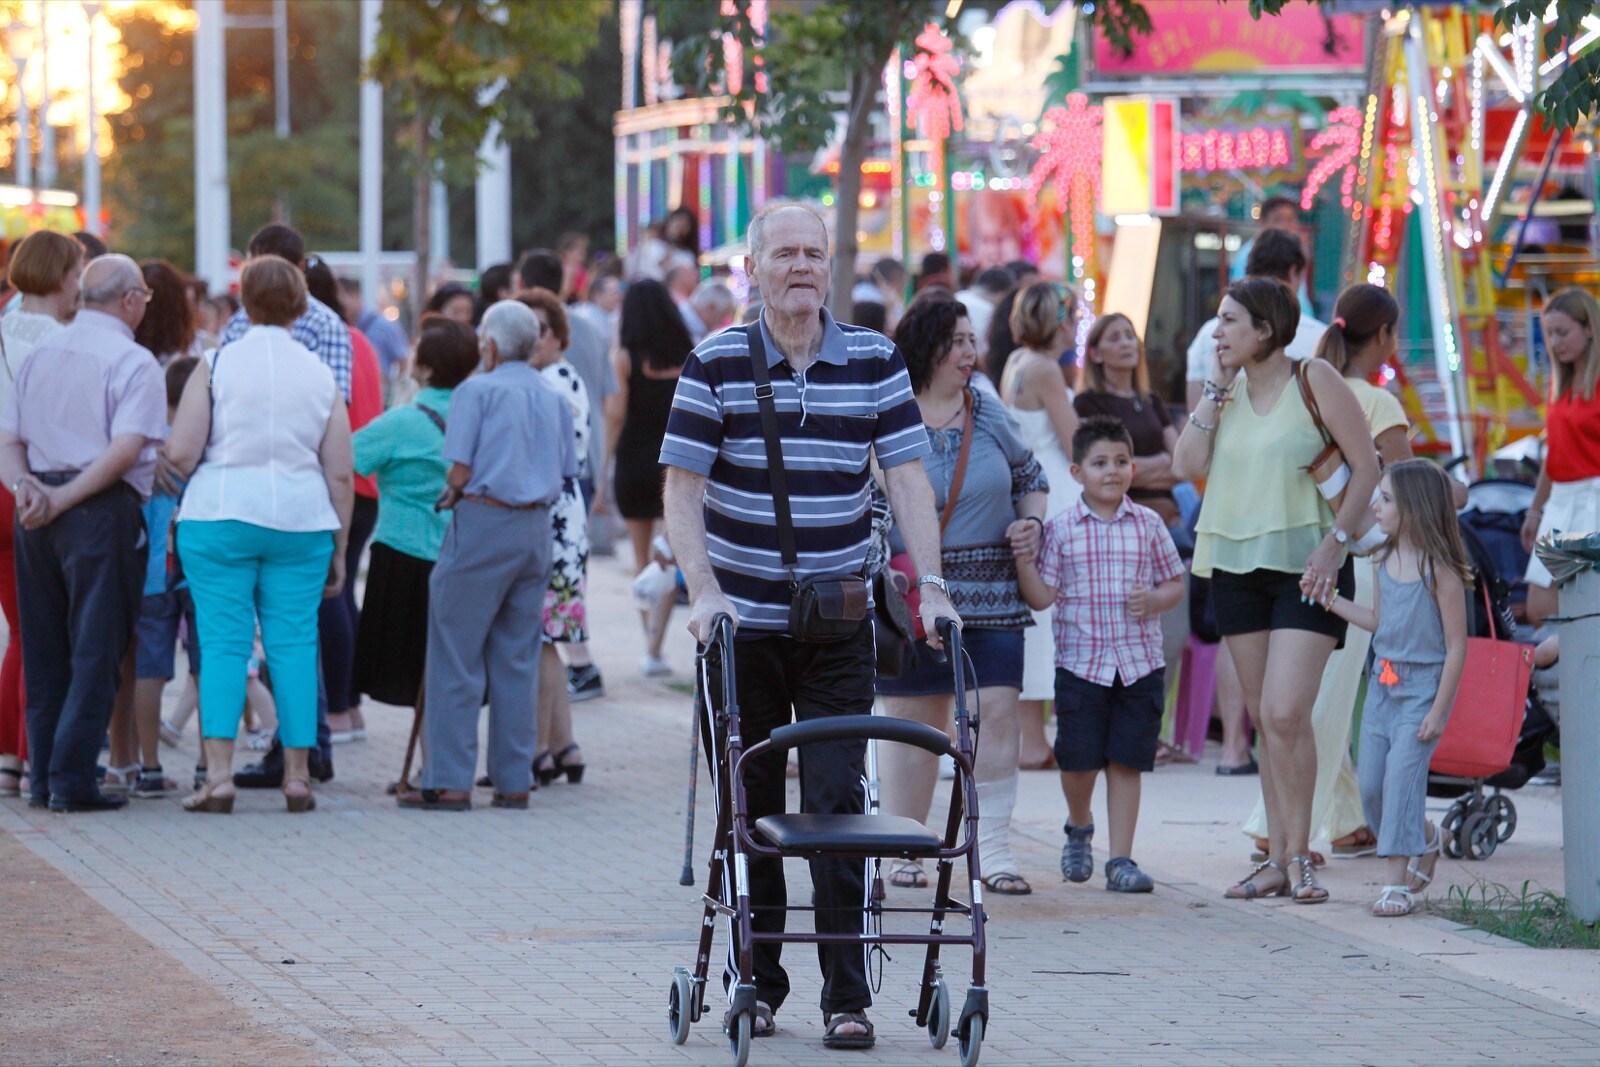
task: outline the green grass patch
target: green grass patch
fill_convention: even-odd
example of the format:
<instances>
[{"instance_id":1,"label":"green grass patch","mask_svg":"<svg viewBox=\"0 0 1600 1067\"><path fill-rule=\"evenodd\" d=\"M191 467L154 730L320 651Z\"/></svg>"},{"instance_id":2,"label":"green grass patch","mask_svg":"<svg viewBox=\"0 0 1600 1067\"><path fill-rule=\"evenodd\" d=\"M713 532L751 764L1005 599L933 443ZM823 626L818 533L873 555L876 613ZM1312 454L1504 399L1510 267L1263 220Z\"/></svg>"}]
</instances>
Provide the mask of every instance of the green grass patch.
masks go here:
<instances>
[{"instance_id":1,"label":"green grass patch","mask_svg":"<svg viewBox=\"0 0 1600 1067\"><path fill-rule=\"evenodd\" d=\"M693 697L695 690L695 683L692 681L684 681L681 680L665 682L665 687L670 690L680 693L687 696Z\"/></svg>"},{"instance_id":2,"label":"green grass patch","mask_svg":"<svg viewBox=\"0 0 1600 1067\"><path fill-rule=\"evenodd\" d=\"M1600 926L1578 920L1571 915L1564 898L1549 891L1533 889L1531 882L1524 882L1519 891L1506 886L1480 880L1468 886L1451 886L1444 900L1426 902L1427 911L1452 921L1537 948L1565 948L1600 949Z\"/></svg>"}]
</instances>

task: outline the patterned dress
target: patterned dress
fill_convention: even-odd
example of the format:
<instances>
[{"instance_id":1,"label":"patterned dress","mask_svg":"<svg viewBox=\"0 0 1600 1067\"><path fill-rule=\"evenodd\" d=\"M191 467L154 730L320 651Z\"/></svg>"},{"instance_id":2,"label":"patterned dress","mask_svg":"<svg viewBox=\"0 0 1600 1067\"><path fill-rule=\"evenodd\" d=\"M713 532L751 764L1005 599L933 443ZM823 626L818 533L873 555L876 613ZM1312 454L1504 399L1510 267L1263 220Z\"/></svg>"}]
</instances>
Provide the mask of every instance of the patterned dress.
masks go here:
<instances>
[{"instance_id":1,"label":"patterned dress","mask_svg":"<svg viewBox=\"0 0 1600 1067\"><path fill-rule=\"evenodd\" d=\"M568 400L572 410L577 452L580 459L579 478L566 478L561 496L552 512L553 546L553 568L544 606L543 637L544 642L583 642L587 640L585 596L585 577L589 552L586 513L578 482L586 474L590 428L590 401L583 382L572 365L563 360L541 370L547 384Z\"/></svg>"}]
</instances>

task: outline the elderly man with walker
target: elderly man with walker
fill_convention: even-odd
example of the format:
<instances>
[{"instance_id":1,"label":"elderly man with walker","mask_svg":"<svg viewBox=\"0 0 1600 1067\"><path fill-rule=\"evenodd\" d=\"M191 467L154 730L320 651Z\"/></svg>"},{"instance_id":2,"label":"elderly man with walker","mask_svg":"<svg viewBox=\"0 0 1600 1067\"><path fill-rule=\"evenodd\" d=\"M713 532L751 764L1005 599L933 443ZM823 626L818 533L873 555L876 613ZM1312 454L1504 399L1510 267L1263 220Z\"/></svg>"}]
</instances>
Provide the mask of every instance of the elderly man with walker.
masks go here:
<instances>
[{"instance_id":1,"label":"elderly man with walker","mask_svg":"<svg viewBox=\"0 0 1600 1067\"><path fill-rule=\"evenodd\" d=\"M683 367L661 455L667 473L665 507L668 535L690 593L692 634L708 643L715 619L727 614L737 630L734 653L744 746L753 746L792 720L871 713L875 672L873 624L862 575L869 538L870 463L875 458L920 580L922 622L936 648L939 618L957 621L942 578L933 491L921 461L930 449L901 355L888 339L870 329L838 324L823 306L831 281L827 230L818 214L800 204L777 204L763 210L751 221L747 241L766 309L747 330L728 330L703 341ZM874 1041L864 947L819 945L826 1047L867 1049ZM802 810L822 814L860 814L864 807L865 740L836 740L808 748L801 759ZM811 861L817 933L862 931L867 900L863 862L823 857ZM782 931L787 897L780 860L755 857L748 876L756 931ZM755 950L756 1036L767 1036L790 987L775 943L757 942ZM772 750L755 759L745 779L750 820L784 810L785 757ZM829 580L854 623L841 635L837 610L828 619L834 631L820 638L808 632L803 606L810 581ZM726 985L737 972L738 945L731 945Z\"/></svg>"},{"instance_id":2,"label":"elderly man with walker","mask_svg":"<svg viewBox=\"0 0 1600 1067\"><path fill-rule=\"evenodd\" d=\"M532 786L542 614L552 566L551 506L560 496L564 478L577 476L578 466L570 407L530 364L542 332L537 315L518 301L500 301L486 311L479 330L483 372L459 386L452 400L442 456L451 464L438 508L455 510L429 583L430 604L423 732L426 760L421 788L399 793L398 805L415 810L469 811L478 753L476 724L486 693L490 711L487 760L495 807L525 809Z\"/></svg>"}]
</instances>

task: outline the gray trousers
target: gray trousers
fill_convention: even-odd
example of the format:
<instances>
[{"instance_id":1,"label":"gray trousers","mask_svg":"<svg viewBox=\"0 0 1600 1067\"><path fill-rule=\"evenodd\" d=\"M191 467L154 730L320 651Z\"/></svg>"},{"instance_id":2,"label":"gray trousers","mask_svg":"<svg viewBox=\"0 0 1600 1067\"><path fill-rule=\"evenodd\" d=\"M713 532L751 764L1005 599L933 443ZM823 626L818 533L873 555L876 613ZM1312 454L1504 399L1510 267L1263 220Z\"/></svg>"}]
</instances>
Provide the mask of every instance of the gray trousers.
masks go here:
<instances>
[{"instance_id":1,"label":"gray trousers","mask_svg":"<svg viewBox=\"0 0 1600 1067\"><path fill-rule=\"evenodd\" d=\"M486 767L498 793L529 792L536 736L537 693L544 602L552 567L552 527L549 507L515 510L464 500L456 508L431 577L423 734L426 760L422 785L427 789L472 791L477 765L479 712L486 700L490 708Z\"/></svg>"},{"instance_id":2,"label":"gray trousers","mask_svg":"<svg viewBox=\"0 0 1600 1067\"><path fill-rule=\"evenodd\" d=\"M1377 836L1379 856L1420 856L1426 848L1425 811L1428 765L1439 740L1424 742L1417 739L1418 728L1430 710L1439 689L1442 666L1437 664L1391 664L1399 680L1390 686L1380 681L1384 661L1379 661L1368 678L1360 738L1358 777L1363 808L1367 823Z\"/></svg>"}]
</instances>

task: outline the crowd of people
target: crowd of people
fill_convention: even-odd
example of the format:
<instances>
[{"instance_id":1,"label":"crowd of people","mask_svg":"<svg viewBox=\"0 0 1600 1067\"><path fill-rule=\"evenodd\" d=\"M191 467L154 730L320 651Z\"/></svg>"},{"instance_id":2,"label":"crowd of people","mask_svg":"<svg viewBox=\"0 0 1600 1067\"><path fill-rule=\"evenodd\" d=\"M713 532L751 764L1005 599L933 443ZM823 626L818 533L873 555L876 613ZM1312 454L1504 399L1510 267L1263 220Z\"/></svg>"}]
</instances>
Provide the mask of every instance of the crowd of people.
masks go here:
<instances>
[{"instance_id":1,"label":"crowd of people","mask_svg":"<svg viewBox=\"0 0 1600 1067\"><path fill-rule=\"evenodd\" d=\"M604 695L585 603L592 535L619 521L631 550L648 677L672 674L663 639L680 598L701 641L721 613L734 619L746 746L786 721L870 710L938 727L950 723L954 675L939 653L938 620L959 619L968 656L959 673L984 715L975 773L984 882L999 895L1034 891L1009 842L1020 773L1059 769L1065 804L1061 875L1075 884L1094 878L1093 791L1106 780L1106 889L1149 893L1155 884L1134 859L1141 776L1184 752L1162 738L1170 684L1186 641L1218 644L1216 705L1223 741L1217 774L1260 776L1261 805L1243 825L1256 866L1225 895L1322 903L1320 839L1338 856L1383 856L1389 869L1374 915L1408 915L1432 877L1442 838L1423 810L1428 758L1446 724L1462 669L1474 575L1456 525L1461 488L1411 451L1406 412L1372 377L1396 355L1401 310L1390 292L1366 283L1341 292L1326 325L1303 310L1307 260L1293 213L1269 201L1238 277L1188 350L1184 404L1157 391L1135 321L1112 313L1085 325L1078 295L1024 263L983 265L955 292L948 259L930 254L913 281L899 262L880 259L856 284L847 322L824 306L832 271L825 222L802 204L768 206L750 224L747 287L702 275L692 214L675 211L624 259L595 255L574 235L428 295L410 337L282 224L253 235L235 293L214 295L161 261L134 262L87 236L37 231L12 248L0 335L0 481L16 522L0 525L0 599L12 636L0 668L0 792L58 812L98 811L185 791L188 812L230 813L241 788L280 788L289 812L314 809L313 783L333 778L333 746L364 739L363 698L417 710L423 771L391 787L403 810L469 810L481 788L495 808L527 808L531 791L585 774L570 704ZM1600 525L1597 301L1571 289L1551 298L1543 322L1555 366L1547 460L1523 536ZM750 816L782 810L785 777L798 773L811 811L861 811L864 743L836 742L825 760L753 760ZM871 1042L861 954L823 949L830 1044ZM926 820L940 770L930 753L888 745L879 768L883 811ZM793 591L815 574L871 579L844 631L808 640ZM814 861L818 908L862 898L860 865ZM197 706L203 745L191 792L160 765ZM764 1027L788 990L775 947L758 948ZM781 865L751 862L752 900L782 902ZM188 673L174 720L161 718L181 639ZM1529 616L1550 614L1549 575L1534 561ZM888 870L893 889L927 887L923 866L902 860ZM902 634L876 624L900 597L918 624ZM479 778L478 718L489 707L486 774ZM1349 740L1365 679L1358 766ZM239 742L260 759L235 770ZM771 418L782 449L764 447Z\"/></svg>"}]
</instances>

